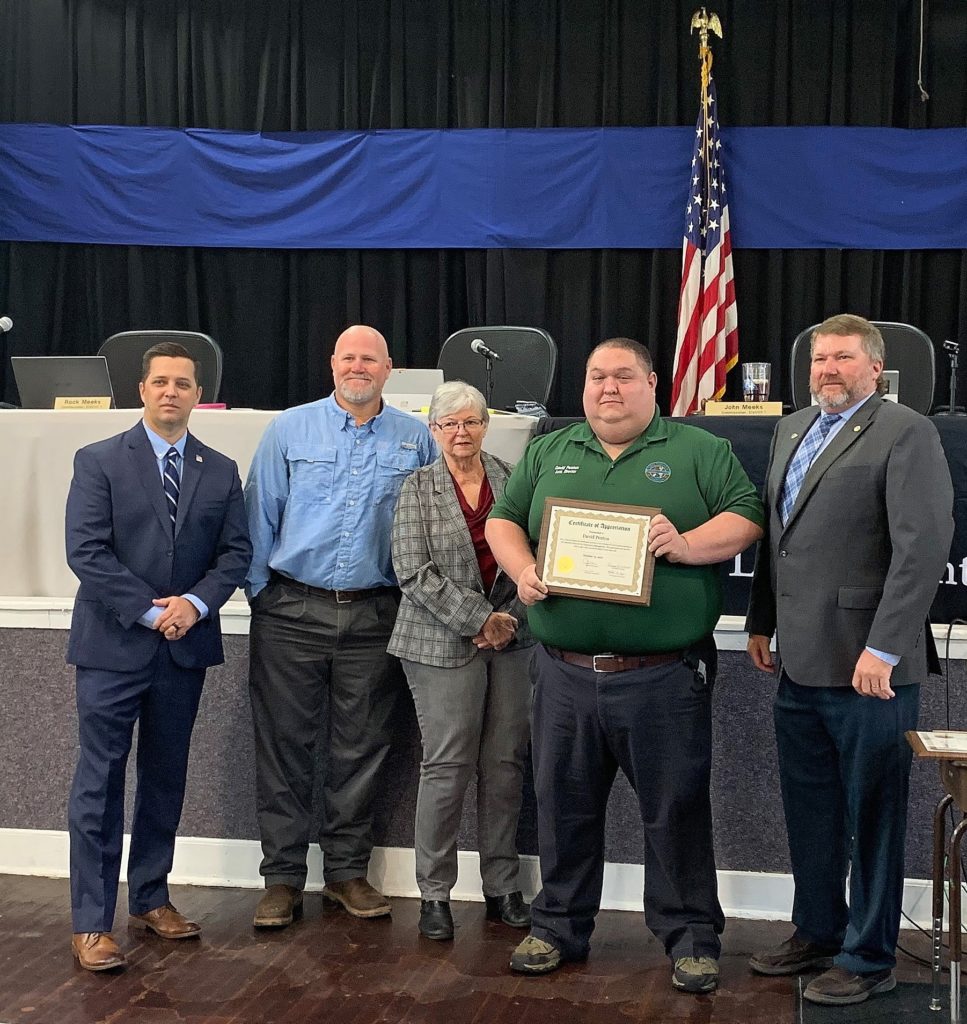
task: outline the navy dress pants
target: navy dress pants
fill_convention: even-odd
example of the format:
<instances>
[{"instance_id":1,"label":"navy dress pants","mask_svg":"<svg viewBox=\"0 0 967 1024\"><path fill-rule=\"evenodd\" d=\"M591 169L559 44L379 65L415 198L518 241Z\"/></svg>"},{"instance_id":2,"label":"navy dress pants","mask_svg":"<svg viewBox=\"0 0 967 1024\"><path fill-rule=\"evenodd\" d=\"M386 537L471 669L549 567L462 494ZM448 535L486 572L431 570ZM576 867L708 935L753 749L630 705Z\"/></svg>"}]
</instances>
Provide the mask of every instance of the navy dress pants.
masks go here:
<instances>
[{"instance_id":1,"label":"navy dress pants","mask_svg":"<svg viewBox=\"0 0 967 1024\"><path fill-rule=\"evenodd\" d=\"M912 751L903 734L918 727L919 685L896 686L893 700L862 696L850 687L822 688L797 685L783 673L776 696L774 710L782 794L795 887L792 921L800 938L842 949L833 963L853 973L869 973L894 967L903 889L903 864L909 782ZM846 900L847 871L850 876L849 906Z\"/></svg>"},{"instance_id":2,"label":"navy dress pants","mask_svg":"<svg viewBox=\"0 0 967 1024\"><path fill-rule=\"evenodd\" d=\"M141 914L168 903L167 877L172 865L175 837L183 805L190 741L205 676L204 669L183 669L172 661L167 642L162 642L150 664L138 672L115 672L77 667L76 682L80 750L68 807L73 932L110 931L113 925L118 889L124 826L125 771L136 721L138 725L137 781L127 873L130 913Z\"/></svg>"},{"instance_id":3,"label":"navy dress pants","mask_svg":"<svg viewBox=\"0 0 967 1024\"><path fill-rule=\"evenodd\" d=\"M599 673L558 660L538 645L533 664L535 683L532 736L542 890L532 905L532 934L557 947L567 961L586 958L601 897L605 854L605 818L609 794L619 766L636 791L644 829L645 921L673 959L689 956L719 956L724 917L718 901L709 792L711 749L711 686L682 661L627 672ZM715 647L705 658L711 677Z\"/></svg>"}]
</instances>

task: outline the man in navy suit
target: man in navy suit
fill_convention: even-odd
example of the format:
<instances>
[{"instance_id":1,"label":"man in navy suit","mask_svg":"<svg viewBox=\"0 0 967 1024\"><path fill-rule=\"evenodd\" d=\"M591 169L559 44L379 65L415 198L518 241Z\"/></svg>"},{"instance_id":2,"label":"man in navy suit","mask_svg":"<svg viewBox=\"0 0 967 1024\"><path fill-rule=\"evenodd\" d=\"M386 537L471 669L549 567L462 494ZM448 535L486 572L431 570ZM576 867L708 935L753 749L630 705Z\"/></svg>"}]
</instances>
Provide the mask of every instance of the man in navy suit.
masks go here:
<instances>
[{"instance_id":1,"label":"man in navy suit","mask_svg":"<svg viewBox=\"0 0 967 1024\"><path fill-rule=\"evenodd\" d=\"M167 884L184 795L190 739L207 667L224 661L218 610L243 581L252 555L236 463L203 445L187 431L189 415L201 397L197 365L183 346L164 342L145 352L140 392L144 407L144 420L124 433L78 450L66 510L67 563L79 578L66 661L75 665L80 751L68 808L74 957L89 971L122 967L126 961L111 934L117 896L123 833L125 769L135 722L139 722L137 784L128 867L130 923L172 940L198 936L200 929L171 906Z\"/></svg>"}]
</instances>

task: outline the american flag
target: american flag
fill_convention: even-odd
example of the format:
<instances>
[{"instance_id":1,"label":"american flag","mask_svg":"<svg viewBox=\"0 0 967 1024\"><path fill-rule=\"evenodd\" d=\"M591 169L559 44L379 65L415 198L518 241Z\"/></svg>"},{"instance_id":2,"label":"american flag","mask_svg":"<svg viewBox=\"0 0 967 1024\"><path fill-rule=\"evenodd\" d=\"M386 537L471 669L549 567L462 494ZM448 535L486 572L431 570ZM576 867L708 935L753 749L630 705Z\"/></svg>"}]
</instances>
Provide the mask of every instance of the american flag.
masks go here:
<instances>
[{"instance_id":1,"label":"american flag","mask_svg":"<svg viewBox=\"0 0 967 1024\"><path fill-rule=\"evenodd\" d=\"M738 329L733 276L729 218L723 169L715 87L711 72L712 53L706 46L702 55L702 90L685 223L677 336L672 393L672 416L683 416L701 411L703 400L720 398L724 394L726 373L736 364L738 357Z\"/></svg>"}]
</instances>

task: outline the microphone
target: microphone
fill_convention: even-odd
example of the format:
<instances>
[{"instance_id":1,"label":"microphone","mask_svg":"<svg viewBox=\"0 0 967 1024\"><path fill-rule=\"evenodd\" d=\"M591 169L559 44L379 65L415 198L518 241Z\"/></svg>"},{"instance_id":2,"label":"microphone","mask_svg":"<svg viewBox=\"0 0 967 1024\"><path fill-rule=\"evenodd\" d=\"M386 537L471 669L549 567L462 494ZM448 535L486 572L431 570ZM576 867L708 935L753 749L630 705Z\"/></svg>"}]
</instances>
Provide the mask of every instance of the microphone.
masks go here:
<instances>
[{"instance_id":1,"label":"microphone","mask_svg":"<svg viewBox=\"0 0 967 1024\"><path fill-rule=\"evenodd\" d=\"M0 334L9 331L13 326L13 320L8 316L2 316L0 319Z\"/></svg>"},{"instance_id":2,"label":"microphone","mask_svg":"<svg viewBox=\"0 0 967 1024\"><path fill-rule=\"evenodd\" d=\"M470 349L475 353L493 360L501 361L502 357L495 351L487 346L481 339L474 339L470 345Z\"/></svg>"}]
</instances>

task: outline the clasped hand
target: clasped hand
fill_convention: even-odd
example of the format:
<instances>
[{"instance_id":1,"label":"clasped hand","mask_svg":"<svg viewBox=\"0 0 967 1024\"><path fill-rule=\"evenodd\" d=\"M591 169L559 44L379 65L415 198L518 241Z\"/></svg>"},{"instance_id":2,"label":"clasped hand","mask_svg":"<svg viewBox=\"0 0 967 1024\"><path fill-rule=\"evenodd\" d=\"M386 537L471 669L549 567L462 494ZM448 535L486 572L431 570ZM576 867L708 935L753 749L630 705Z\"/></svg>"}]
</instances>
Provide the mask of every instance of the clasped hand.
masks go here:
<instances>
[{"instance_id":1,"label":"clasped hand","mask_svg":"<svg viewBox=\"0 0 967 1024\"><path fill-rule=\"evenodd\" d=\"M498 651L503 649L513 640L518 624L517 619L508 613L494 612L489 615L480 632L473 639L473 643L481 650L493 649Z\"/></svg>"},{"instance_id":2,"label":"clasped hand","mask_svg":"<svg viewBox=\"0 0 967 1024\"><path fill-rule=\"evenodd\" d=\"M181 596L173 596L154 600L152 604L165 609L155 622L154 628L161 632L169 641L181 639L198 620L200 616L198 610L192 602Z\"/></svg>"}]
</instances>

